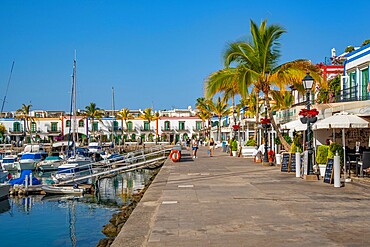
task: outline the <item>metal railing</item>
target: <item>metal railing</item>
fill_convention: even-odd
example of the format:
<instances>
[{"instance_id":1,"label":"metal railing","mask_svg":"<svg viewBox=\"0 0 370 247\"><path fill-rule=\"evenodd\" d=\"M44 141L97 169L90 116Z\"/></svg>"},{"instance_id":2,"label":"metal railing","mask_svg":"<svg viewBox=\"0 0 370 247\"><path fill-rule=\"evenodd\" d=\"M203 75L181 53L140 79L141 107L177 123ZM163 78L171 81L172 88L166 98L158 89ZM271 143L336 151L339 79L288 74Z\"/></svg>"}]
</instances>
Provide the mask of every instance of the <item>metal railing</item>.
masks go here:
<instances>
[{"instance_id":1,"label":"metal railing","mask_svg":"<svg viewBox=\"0 0 370 247\"><path fill-rule=\"evenodd\" d=\"M76 172L73 178L68 179L60 181L56 184L62 185L84 181L87 179L95 178L99 179L99 177L109 175L116 175L125 172L147 167L153 164L153 163L163 161L168 158L168 155L171 149L172 148L166 148L161 145L139 150L125 154L123 159L117 158L117 161L111 160L114 162L98 162L85 165L89 170L89 174L85 175L87 171Z\"/></svg>"}]
</instances>

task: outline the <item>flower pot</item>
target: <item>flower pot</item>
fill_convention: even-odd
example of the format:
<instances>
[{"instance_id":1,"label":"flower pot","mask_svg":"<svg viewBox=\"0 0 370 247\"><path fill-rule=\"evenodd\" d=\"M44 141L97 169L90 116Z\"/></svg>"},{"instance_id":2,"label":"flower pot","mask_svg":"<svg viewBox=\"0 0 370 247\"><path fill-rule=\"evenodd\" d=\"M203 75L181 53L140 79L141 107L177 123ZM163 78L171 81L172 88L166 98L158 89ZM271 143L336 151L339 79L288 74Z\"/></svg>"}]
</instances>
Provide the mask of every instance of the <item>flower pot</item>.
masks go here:
<instances>
[{"instance_id":1,"label":"flower pot","mask_svg":"<svg viewBox=\"0 0 370 247\"><path fill-rule=\"evenodd\" d=\"M300 120L302 124L307 124L307 117L301 117Z\"/></svg>"},{"instance_id":2,"label":"flower pot","mask_svg":"<svg viewBox=\"0 0 370 247\"><path fill-rule=\"evenodd\" d=\"M237 151L232 151L232 154L235 158L237 155Z\"/></svg>"},{"instance_id":3,"label":"flower pot","mask_svg":"<svg viewBox=\"0 0 370 247\"><path fill-rule=\"evenodd\" d=\"M308 118L308 121L313 124L314 123L317 121L317 117L316 116L314 117Z\"/></svg>"},{"instance_id":4,"label":"flower pot","mask_svg":"<svg viewBox=\"0 0 370 247\"><path fill-rule=\"evenodd\" d=\"M324 177L325 176L326 164L319 164L318 167L319 165L320 175L322 177Z\"/></svg>"}]
</instances>

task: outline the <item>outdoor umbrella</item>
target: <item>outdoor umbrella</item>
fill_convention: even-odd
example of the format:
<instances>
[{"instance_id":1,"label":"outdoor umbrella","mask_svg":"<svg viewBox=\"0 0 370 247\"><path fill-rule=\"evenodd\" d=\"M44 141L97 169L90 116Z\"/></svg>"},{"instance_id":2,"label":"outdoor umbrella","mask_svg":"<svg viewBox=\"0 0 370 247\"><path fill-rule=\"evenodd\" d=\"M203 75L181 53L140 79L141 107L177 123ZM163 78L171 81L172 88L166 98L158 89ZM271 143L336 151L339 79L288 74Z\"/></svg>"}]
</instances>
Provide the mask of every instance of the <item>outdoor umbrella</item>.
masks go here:
<instances>
[{"instance_id":1,"label":"outdoor umbrella","mask_svg":"<svg viewBox=\"0 0 370 247\"><path fill-rule=\"evenodd\" d=\"M307 128L307 124L303 124L300 120L299 118L298 120L294 120L289 122L282 125L281 124L281 129L288 129L292 131L305 131Z\"/></svg>"},{"instance_id":2,"label":"outdoor umbrella","mask_svg":"<svg viewBox=\"0 0 370 247\"><path fill-rule=\"evenodd\" d=\"M344 164L347 164L346 163L345 140L345 129L360 128L368 128L370 127L370 123L366 120L356 115L353 115L346 112L340 112L342 113L337 113L333 115L315 123L312 127L313 130L324 129L342 129L342 138L344 153ZM346 166L344 165L344 174L346 174Z\"/></svg>"}]
</instances>

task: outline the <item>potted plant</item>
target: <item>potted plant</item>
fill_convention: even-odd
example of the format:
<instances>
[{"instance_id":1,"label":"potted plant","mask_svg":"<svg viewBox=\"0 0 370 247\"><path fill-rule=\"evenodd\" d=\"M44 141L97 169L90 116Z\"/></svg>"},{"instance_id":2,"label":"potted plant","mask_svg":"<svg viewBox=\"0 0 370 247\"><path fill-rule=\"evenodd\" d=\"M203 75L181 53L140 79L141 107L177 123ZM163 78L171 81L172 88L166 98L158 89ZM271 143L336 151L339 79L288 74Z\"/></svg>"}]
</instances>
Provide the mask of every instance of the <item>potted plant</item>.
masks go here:
<instances>
[{"instance_id":1,"label":"potted plant","mask_svg":"<svg viewBox=\"0 0 370 247\"><path fill-rule=\"evenodd\" d=\"M242 153L241 153L243 157L244 157L248 156L253 157L253 153L254 154L257 147L257 141L252 138L251 138L244 144L246 145L242 146Z\"/></svg>"},{"instance_id":2,"label":"potted plant","mask_svg":"<svg viewBox=\"0 0 370 247\"><path fill-rule=\"evenodd\" d=\"M329 146L327 145L320 145L322 146L318 146L316 159L316 163L319 167L320 171L320 175L323 177L325 173L327 160L328 156Z\"/></svg>"},{"instance_id":3,"label":"potted plant","mask_svg":"<svg viewBox=\"0 0 370 247\"><path fill-rule=\"evenodd\" d=\"M236 140L232 140L231 145L232 154L235 158L237 156L238 144Z\"/></svg>"},{"instance_id":4,"label":"potted plant","mask_svg":"<svg viewBox=\"0 0 370 247\"><path fill-rule=\"evenodd\" d=\"M344 151L342 145L335 143L331 143L328 150L328 158L334 158L335 154L336 156L337 151L340 157L341 166L343 166L344 158Z\"/></svg>"}]
</instances>

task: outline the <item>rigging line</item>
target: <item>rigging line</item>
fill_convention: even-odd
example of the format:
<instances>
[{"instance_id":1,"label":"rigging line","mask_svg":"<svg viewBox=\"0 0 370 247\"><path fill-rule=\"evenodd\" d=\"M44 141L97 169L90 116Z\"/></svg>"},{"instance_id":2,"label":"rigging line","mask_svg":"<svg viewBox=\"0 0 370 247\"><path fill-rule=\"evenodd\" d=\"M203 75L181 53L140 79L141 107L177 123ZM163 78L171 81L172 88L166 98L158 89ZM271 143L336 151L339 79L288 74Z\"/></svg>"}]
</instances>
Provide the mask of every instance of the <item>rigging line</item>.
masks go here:
<instances>
[{"instance_id":1,"label":"rigging line","mask_svg":"<svg viewBox=\"0 0 370 247\"><path fill-rule=\"evenodd\" d=\"M11 69L7 85L3 101L1 109L1 113L0 115L2 115L4 106L5 104L7 94L9 86L11 79L14 66L15 61L13 61L11 68Z\"/></svg>"}]
</instances>

